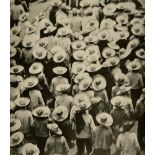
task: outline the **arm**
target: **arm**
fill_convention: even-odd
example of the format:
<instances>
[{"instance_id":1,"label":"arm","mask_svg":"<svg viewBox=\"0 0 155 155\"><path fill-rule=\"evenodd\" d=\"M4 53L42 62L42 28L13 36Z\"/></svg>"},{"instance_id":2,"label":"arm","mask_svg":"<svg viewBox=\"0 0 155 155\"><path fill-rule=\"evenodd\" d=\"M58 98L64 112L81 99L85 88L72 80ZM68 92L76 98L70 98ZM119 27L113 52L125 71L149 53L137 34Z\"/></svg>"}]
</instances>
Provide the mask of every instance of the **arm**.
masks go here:
<instances>
[{"instance_id":1,"label":"arm","mask_svg":"<svg viewBox=\"0 0 155 155\"><path fill-rule=\"evenodd\" d=\"M50 143L49 138L48 138L45 145L44 151L45 155L48 155L48 151L50 146Z\"/></svg>"},{"instance_id":2,"label":"arm","mask_svg":"<svg viewBox=\"0 0 155 155\"><path fill-rule=\"evenodd\" d=\"M63 151L64 155L68 155L69 147L65 138L66 137L62 137L63 139Z\"/></svg>"},{"instance_id":3,"label":"arm","mask_svg":"<svg viewBox=\"0 0 155 155\"><path fill-rule=\"evenodd\" d=\"M41 105L45 105L45 103L43 99L42 95L40 91L38 91L38 98L39 102Z\"/></svg>"}]
</instances>

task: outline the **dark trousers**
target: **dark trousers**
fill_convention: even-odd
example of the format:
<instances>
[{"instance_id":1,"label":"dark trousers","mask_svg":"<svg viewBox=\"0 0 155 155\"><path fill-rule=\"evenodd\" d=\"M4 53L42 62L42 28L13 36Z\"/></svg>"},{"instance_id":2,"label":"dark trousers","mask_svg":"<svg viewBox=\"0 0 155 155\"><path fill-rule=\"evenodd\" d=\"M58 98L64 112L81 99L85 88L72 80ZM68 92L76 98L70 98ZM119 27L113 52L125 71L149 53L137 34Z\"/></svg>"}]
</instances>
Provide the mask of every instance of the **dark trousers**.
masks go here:
<instances>
[{"instance_id":1,"label":"dark trousers","mask_svg":"<svg viewBox=\"0 0 155 155\"><path fill-rule=\"evenodd\" d=\"M78 155L84 155L85 147L86 146L87 153L90 154L88 153L92 152L92 147L91 140L89 139L78 139L77 137L76 141L77 147Z\"/></svg>"},{"instance_id":2,"label":"dark trousers","mask_svg":"<svg viewBox=\"0 0 155 155\"><path fill-rule=\"evenodd\" d=\"M105 150L103 149L95 149L94 151L94 155L111 155L110 150L110 149Z\"/></svg>"}]
</instances>

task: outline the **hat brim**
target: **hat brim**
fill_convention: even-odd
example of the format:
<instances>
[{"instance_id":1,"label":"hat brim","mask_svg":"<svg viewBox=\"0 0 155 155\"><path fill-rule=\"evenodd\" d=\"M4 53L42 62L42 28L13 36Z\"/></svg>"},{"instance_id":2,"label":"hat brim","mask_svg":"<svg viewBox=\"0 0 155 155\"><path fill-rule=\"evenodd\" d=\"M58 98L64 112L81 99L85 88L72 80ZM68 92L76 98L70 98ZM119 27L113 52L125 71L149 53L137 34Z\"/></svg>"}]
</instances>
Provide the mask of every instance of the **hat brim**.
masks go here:
<instances>
[{"instance_id":1,"label":"hat brim","mask_svg":"<svg viewBox=\"0 0 155 155\"><path fill-rule=\"evenodd\" d=\"M40 63L36 63L35 65L35 63L31 65L29 69L29 73L31 74L35 74L33 75L41 73L43 70L43 65ZM38 66L37 69L33 69L33 66L36 65Z\"/></svg>"},{"instance_id":2,"label":"hat brim","mask_svg":"<svg viewBox=\"0 0 155 155\"><path fill-rule=\"evenodd\" d=\"M131 90L132 88L133 87L129 86L127 87L126 88L126 89L122 91L119 90L116 94L119 95L123 94Z\"/></svg>"},{"instance_id":3,"label":"hat brim","mask_svg":"<svg viewBox=\"0 0 155 155\"><path fill-rule=\"evenodd\" d=\"M28 98L22 97L20 98L15 100L15 104L19 107L25 107L30 104L30 99ZM20 101L24 101L25 104L20 104Z\"/></svg>"},{"instance_id":4,"label":"hat brim","mask_svg":"<svg viewBox=\"0 0 155 155\"><path fill-rule=\"evenodd\" d=\"M40 106L32 110L32 112L33 116L43 118L49 117L50 115L50 109L46 106ZM40 109L44 110L42 111L44 112L40 115L37 114L37 111Z\"/></svg>"},{"instance_id":5,"label":"hat brim","mask_svg":"<svg viewBox=\"0 0 155 155\"><path fill-rule=\"evenodd\" d=\"M20 129L21 125L21 124L20 120L17 119L13 120L15 121L15 125L12 127L10 127L10 131L11 133L16 131Z\"/></svg>"},{"instance_id":6,"label":"hat brim","mask_svg":"<svg viewBox=\"0 0 155 155\"><path fill-rule=\"evenodd\" d=\"M67 72L67 68L65 67L61 67L61 70L60 72L59 69L60 67L55 67L54 69L53 67L53 72L58 75L63 75Z\"/></svg>"},{"instance_id":7,"label":"hat brim","mask_svg":"<svg viewBox=\"0 0 155 155\"><path fill-rule=\"evenodd\" d=\"M97 122L100 124L108 127L112 125L113 124L113 120L111 116L112 115L106 114L105 114L107 119L104 123L102 122L101 121L102 113L101 113L97 115L96 118Z\"/></svg>"},{"instance_id":8,"label":"hat brim","mask_svg":"<svg viewBox=\"0 0 155 155\"><path fill-rule=\"evenodd\" d=\"M11 136L12 138L13 135L18 133L19 135L20 140L17 142L13 142L11 138L10 137L10 146L13 147L18 145L22 142L24 138L24 134L21 132L17 132L12 135Z\"/></svg>"},{"instance_id":9,"label":"hat brim","mask_svg":"<svg viewBox=\"0 0 155 155\"><path fill-rule=\"evenodd\" d=\"M18 66L18 71L16 72L14 71L14 67L16 66L11 67L10 69L10 73L15 74L21 73L24 69L24 67L19 65Z\"/></svg>"}]
</instances>

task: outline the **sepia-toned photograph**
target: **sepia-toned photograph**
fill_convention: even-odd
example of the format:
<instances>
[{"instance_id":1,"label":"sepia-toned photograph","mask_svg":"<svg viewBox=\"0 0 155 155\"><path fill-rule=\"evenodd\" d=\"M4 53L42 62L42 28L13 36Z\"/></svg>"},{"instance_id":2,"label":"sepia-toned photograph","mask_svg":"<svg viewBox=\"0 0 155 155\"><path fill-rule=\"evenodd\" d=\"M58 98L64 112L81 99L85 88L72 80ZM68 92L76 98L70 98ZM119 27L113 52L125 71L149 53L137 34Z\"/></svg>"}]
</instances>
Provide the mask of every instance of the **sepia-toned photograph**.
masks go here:
<instances>
[{"instance_id":1,"label":"sepia-toned photograph","mask_svg":"<svg viewBox=\"0 0 155 155\"><path fill-rule=\"evenodd\" d=\"M10 0L10 104L10 155L145 155L145 0Z\"/></svg>"}]
</instances>

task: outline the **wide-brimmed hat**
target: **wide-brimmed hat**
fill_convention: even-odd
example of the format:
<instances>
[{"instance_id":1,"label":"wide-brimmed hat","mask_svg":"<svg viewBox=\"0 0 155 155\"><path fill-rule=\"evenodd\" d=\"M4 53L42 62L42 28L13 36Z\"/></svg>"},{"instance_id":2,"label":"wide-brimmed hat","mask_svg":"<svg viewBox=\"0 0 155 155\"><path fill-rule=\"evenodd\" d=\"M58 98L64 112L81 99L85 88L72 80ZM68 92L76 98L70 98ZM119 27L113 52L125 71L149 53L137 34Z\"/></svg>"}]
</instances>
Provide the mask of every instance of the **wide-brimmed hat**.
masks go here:
<instances>
[{"instance_id":1,"label":"wide-brimmed hat","mask_svg":"<svg viewBox=\"0 0 155 155\"><path fill-rule=\"evenodd\" d=\"M40 151L38 147L36 147L38 146L31 143L28 143L23 146L21 151L22 155L39 155L40 153Z\"/></svg>"},{"instance_id":2,"label":"wide-brimmed hat","mask_svg":"<svg viewBox=\"0 0 155 155\"><path fill-rule=\"evenodd\" d=\"M18 145L22 142L24 138L24 134L23 133L18 131L18 132L13 133L10 138L10 146L13 147L17 146Z\"/></svg>"},{"instance_id":3,"label":"wide-brimmed hat","mask_svg":"<svg viewBox=\"0 0 155 155\"><path fill-rule=\"evenodd\" d=\"M67 55L65 51L60 51L56 53L55 53L53 57L53 61L56 63L60 63L64 61L66 59Z\"/></svg>"},{"instance_id":4,"label":"wide-brimmed hat","mask_svg":"<svg viewBox=\"0 0 155 155\"><path fill-rule=\"evenodd\" d=\"M98 62L98 61L100 57L99 55L95 53L95 54L88 55L86 59L85 58L84 63L88 64L88 65ZM93 68L94 65L91 65L93 71L94 66ZM96 66L95 68L97 69ZM99 64L99 66L100 66L100 65Z\"/></svg>"},{"instance_id":5,"label":"wide-brimmed hat","mask_svg":"<svg viewBox=\"0 0 155 155\"><path fill-rule=\"evenodd\" d=\"M88 8L84 10L84 14L85 16L92 15L93 12L91 7L88 7Z\"/></svg>"},{"instance_id":6,"label":"wide-brimmed hat","mask_svg":"<svg viewBox=\"0 0 155 155\"><path fill-rule=\"evenodd\" d=\"M10 77L10 83L19 82L21 82L23 79L23 77L19 75L13 74L11 74Z\"/></svg>"},{"instance_id":7,"label":"wide-brimmed hat","mask_svg":"<svg viewBox=\"0 0 155 155\"><path fill-rule=\"evenodd\" d=\"M93 19L89 20L86 24L86 29L89 30L95 30L99 28L99 21L95 19Z\"/></svg>"},{"instance_id":8,"label":"wide-brimmed hat","mask_svg":"<svg viewBox=\"0 0 155 155\"><path fill-rule=\"evenodd\" d=\"M119 91L115 94L120 95L126 93L130 91L132 87L131 86L127 84L128 85L124 85L119 88Z\"/></svg>"},{"instance_id":9,"label":"wide-brimmed hat","mask_svg":"<svg viewBox=\"0 0 155 155\"><path fill-rule=\"evenodd\" d=\"M125 10L127 10L131 12L135 10L136 10L136 4L135 3L130 1L131 2L125 2Z\"/></svg>"},{"instance_id":10,"label":"wide-brimmed hat","mask_svg":"<svg viewBox=\"0 0 155 155\"><path fill-rule=\"evenodd\" d=\"M132 26L131 31L134 35L139 36L144 36L145 34L145 29L143 24L136 24Z\"/></svg>"},{"instance_id":11,"label":"wide-brimmed hat","mask_svg":"<svg viewBox=\"0 0 155 155\"><path fill-rule=\"evenodd\" d=\"M57 135L62 135L62 132L58 125L55 123L50 123L52 124L47 124L47 127L49 130L50 131L53 133L55 133Z\"/></svg>"},{"instance_id":12,"label":"wide-brimmed hat","mask_svg":"<svg viewBox=\"0 0 155 155\"><path fill-rule=\"evenodd\" d=\"M59 67L54 67L53 70L54 73L58 75L62 75L66 73L67 72L67 68L65 67L57 66Z\"/></svg>"},{"instance_id":13,"label":"wide-brimmed hat","mask_svg":"<svg viewBox=\"0 0 155 155\"><path fill-rule=\"evenodd\" d=\"M34 57L35 58L41 60L45 58L47 54L47 50L45 48L41 47L35 47L32 52L32 53Z\"/></svg>"},{"instance_id":14,"label":"wide-brimmed hat","mask_svg":"<svg viewBox=\"0 0 155 155\"><path fill-rule=\"evenodd\" d=\"M20 107L27 107L25 106L29 105L30 101L30 99L26 97L22 97L20 98L19 98L14 101L17 106Z\"/></svg>"},{"instance_id":15,"label":"wide-brimmed hat","mask_svg":"<svg viewBox=\"0 0 155 155\"><path fill-rule=\"evenodd\" d=\"M60 106L56 107L53 111L52 116L55 121L60 122L65 121L63 120L67 119L68 115L68 109L64 106Z\"/></svg>"},{"instance_id":16,"label":"wide-brimmed hat","mask_svg":"<svg viewBox=\"0 0 155 155\"><path fill-rule=\"evenodd\" d=\"M52 25L54 24L50 24L50 26L46 27L46 29L44 31L45 35L46 34L50 33L56 30L58 28Z\"/></svg>"},{"instance_id":17,"label":"wide-brimmed hat","mask_svg":"<svg viewBox=\"0 0 155 155\"><path fill-rule=\"evenodd\" d=\"M79 74L75 76L74 81L74 82L78 84L78 83L84 79L87 79L89 76L89 74L85 72L81 73L79 73Z\"/></svg>"},{"instance_id":18,"label":"wide-brimmed hat","mask_svg":"<svg viewBox=\"0 0 155 155\"><path fill-rule=\"evenodd\" d=\"M27 88L31 88L35 87L38 83L39 81L37 77L30 77L24 80L24 86Z\"/></svg>"},{"instance_id":19,"label":"wide-brimmed hat","mask_svg":"<svg viewBox=\"0 0 155 155\"><path fill-rule=\"evenodd\" d=\"M107 83L105 78L104 77L104 76L97 74L99 75L97 75L93 77L92 86L93 90L98 91L105 89Z\"/></svg>"},{"instance_id":20,"label":"wide-brimmed hat","mask_svg":"<svg viewBox=\"0 0 155 155\"><path fill-rule=\"evenodd\" d=\"M93 97L91 98L90 99L90 103L93 105L98 103L103 99L100 97Z\"/></svg>"},{"instance_id":21,"label":"wide-brimmed hat","mask_svg":"<svg viewBox=\"0 0 155 155\"><path fill-rule=\"evenodd\" d=\"M15 74L21 73L24 69L24 67L20 65L16 65L10 68L10 73Z\"/></svg>"},{"instance_id":22,"label":"wide-brimmed hat","mask_svg":"<svg viewBox=\"0 0 155 155\"><path fill-rule=\"evenodd\" d=\"M17 51L15 47L11 46L10 47L10 58L14 57L16 55Z\"/></svg>"},{"instance_id":23,"label":"wide-brimmed hat","mask_svg":"<svg viewBox=\"0 0 155 155\"><path fill-rule=\"evenodd\" d=\"M55 91L62 92L68 90L71 86L68 82L68 85L67 83L65 84L58 84L55 89L57 90Z\"/></svg>"},{"instance_id":24,"label":"wide-brimmed hat","mask_svg":"<svg viewBox=\"0 0 155 155\"><path fill-rule=\"evenodd\" d=\"M81 50L85 49L86 45L87 44L83 41L78 40L78 41L71 42L73 43L71 44L73 49L76 50Z\"/></svg>"},{"instance_id":25,"label":"wide-brimmed hat","mask_svg":"<svg viewBox=\"0 0 155 155\"><path fill-rule=\"evenodd\" d=\"M126 49L128 50L129 49L133 49L137 47L140 43L139 39L137 38L135 38L131 40L128 44Z\"/></svg>"},{"instance_id":26,"label":"wide-brimmed hat","mask_svg":"<svg viewBox=\"0 0 155 155\"><path fill-rule=\"evenodd\" d=\"M94 35L89 35L85 37L84 40L85 42L89 44L90 43L96 43L98 41L98 37Z\"/></svg>"},{"instance_id":27,"label":"wide-brimmed hat","mask_svg":"<svg viewBox=\"0 0 155 155\"><path fill-rule=\"evenodd\" d=\"M118 24L123 25L128 23L128 14L126 13L122 13L116 17L116 20Z\"/></svg>"},{"instance_id":28,"label":"wide-brimmed hat","mask_svg":"<svg viewBox=\"0 0 155 155\"><path fill-rule=\"evenodd\" d=\"M43 47L43 48L47 46L48 44L48 38L46 36L45 38L41 38L37 43L37 44L39 47Z\"/></svg>"},{"instance_id":29,"label":"wide-brimmed hat","mask_svg":"<svg viewBox=\"0 0 155 155\"><path fill-rule=\"evenodd\" d=\"M18 119L11 119L10 122L10 131L11 133L19 130L21 126L21 121Z\"/></svg>"},{"instance_id":30,"label":"wide-brimmed hat","mask_svg":"<svg viewBox=\"0 0 155 155\"><path fill-rule=\"evenodd\" d=\"M126 7L126 3L124 2L120 2L116 4L116 8L120 10L124 10Z\"/></svg>"},{"instance_id":31,"label":"wide-brimmed hat","mask_svg":"<svg viewBox=\"0 0 155 155\"><path fill-rule=\"evenodd\" d=\"M20 37L13 35L11 35L10 40L10 45L14 46L15 47L19 45L20 41Z\"/></svg>"},{"instance_id":32,"label":"wide-brimmed hat","mask_svg":"<svg viewBox=\"0 0 155 155\"><path fill-rule=\"evenodd\" d=\"M91 106L91 105L90 101L86 102L80 102L78 105L78 110L83 111L84 111L90 108Z\"/></svg>"},{"instance_id":33,"label":"wide-brimmed hat","mask_svg":"<svg viewBox=\"0 0 155 155\"><path fill-rule=\"evenodd\" d=\"M98 36L99 40L109 40L109 35L110 37L109 31L105 30L101 30L100 32L99 30Z\"/></svg>"},{"instance_id":34,"label":"wide-brimmed hat","mask_svg":"<svg viewBox=\"0 0 155 155\"><path fill-rule=\"evenodd\" d=\"M97 55L100 57L100 53L99 48L97 45L91 45L86 48L86 52L88 56L96 54Z\"/></svg>"},{"instance_id":35,"label":"wide-brimmed hat","mask_svg":"<svg viewBox=\"0 0 155 155\"><path fill-rule=\"evenodd\" d=\"M86 69L86 65L84 63L80 62L74 62L72 65L72 73L76 74L83 73Z\"/></svg>"},{"instance_id":36,"label":"wide-brimmed hat","mask_svg":"<svg viewBox=\"0 0 155 155\"><path fill-rule=\"evenodd\" d=\"M101 69L101 65L99 64L91 63L93 64L88 65L86 69L88 73L89 72L95 72L100 70Z\"/></svg>"},{"instance_id":37,"label":"wide-brimmed hat","mask_svg":"<svg viewBox=\"0 0 155 155\"><path fill-rule=\"evenodd\" d=\"M87 7L89 6L89 2L84 0L80 1L80 4L79 4L82 8Z\"/></svg>"},{"instance_id":38,"label":"wide-brimmed hat","mask_svg":"<svg viewBox=\"0 0 155 155\"><path fill-rule=\"evenodd\" d=\"M30 48L35 44L34 40L30 39L28 39L28 37L24 39L22 43L22 45L26 48Z\"/></svg>"},{"instance_id":39,"label":"wide-brimmed hat","mask_svg":"<svg viewBox=\"0 0 155 155\"><path fill-rule=\"evenodd\" d=\"M16 105L13 101L10 101L10 110L11 110L15 109Z\"/></svg>"},{"instance_id":40,"label":"wide-brimmed hat","mask_svg":"<svg viewBox=\"0 0 155 155\"><path fill-rule=\"evenodd\" d=\"M131 25L140 24L144 24L144 18L137 18L139 17L135 18L137 17L133 18L130 22Z\"/></svg>"},{"instance_id":41,"label":"wide-brimmed hat","mask_svg":"<svg viewBox=\"0 0 155 155\"><path fill-rule=\"evenodd\" d=\"M84 60L87 56L86 52L83 50L78 50L74 52L73 51L73 56L75 60L80 61Z\"/></svg>"},{"instance_id":42,"label":"wide-brimmed hat","mask_svg":"<svg viewBox=\"0 0 155 155\"><path fill-rule=\"evenodd\" d=\"M92 82L92 78L91 77L87 77L87 79L84 79L79 82L79 90L82 90L83 91L87 89L88 87L89 89L89 85L90 86Z\"/></svg>"},{"instance_id":43,"label":"wide-brimmed hat","mask_svg":"<svg viewBox=\"0 0 155 155\"><path fill-rule=\"evenodd\" d=\"M89 102L89 98L86 93L79 93L75 95L73 100L75 105L77 105L77 106L82 103L86 103Z\"/></svg>"},{"instance_id":44,"label":"wide-brimmed hat","mask_svg":"<svg viewBox=\"0 0 155 155\"><path fill-rule=\"evenodd\" d=\"M120 61L120 59L118 57L115 56L107 58L103 65L103 66L108 67L112 67L117 65Z\"/></svg>"},{"instance_id":45,"label":"wide-brimmed hat","mask_svg":"<svg viewBox=\"0 0 155 155\"><path fill-rule=\"evenodd\" d=\"M116 10L116 6L115 3L110 3L106 5L105 5L103 9L103 14L106 16L112 16Z\"/></svg>"},{"instance_id":46,"label":"wide-brimmed hat","mask_svg":"<svg viewBox=\"0 0 155 155\"><path fill-rule=\"evenodd\" d=\"M121 96L116 96L111 99L111 103L113 106L122 107L125 105L124 98Z\"/></svg>"},{"instance_id":47,"label":"wide-brimmed hat","mask_svg":"<svg viewBox=\"0 0 155 155\"><path fill-rule=\"evenodd\" d=\"M40 106L32 110L32 114L36 117L42 117L43 118L51 116L50 115L50 110L48 106Z\"/></svg>"},{"instance_id":48,"label":"wide-brimmed hat","mask_svg":"<svg viewBox=\"0 0 155 155\"><path fill-rule=\"evenodd\" d=\"M108 58L114 56L115 56L115 50L108 47L105 47L102 51L102 55L104 58Z\"/></svg>"},{"instance_id":49,"label":"wide-brimmed hat","mask_svg":"<svg viewBox=\"0 0 155 155\"><path fill-rule=\"evenodd\" d=\"M43 19L44 17L45 19L45 13L44 12L40 12L37 16L36 18L38 19L36 20L40 20L39 21Z\"/></svg>"},{"instance_id":50,"label":"wide-brimmed hat","mask_svg":"<svg viewBox=\"0 0 155 155\"><path fill-rule=\"evenodd\" d=\"M50 49L49 47L49 49L52 55L53 53L53 55L59 52L65 52L65 49L60 46L54 46L54 47Z\"/></svg>"},{"instance_id":51,"label":"wide-brimmed hat","mask_svg":"<svg viewBox=\"0 0 155 155\"><path fill-rule=\"evenodd\" d=\"M57 35L61 36L65 36L71 33L71 30L70 29L66 27L63 27L58 29Z\"/></svg>"},{"instance_id":52,"label":"wide-brimmed hat","mask_svg":"<svg viewBox=\"0 0 155 155\"><path fill-rule=\"evenodd\" d=\"M115 43L117 42L113 41L111 43L110 41L107 45L111 48L117 50L121 49L120 48L120 46Z\"/></svg>"},{"instance_id":53,"label":"wide-brimmed hat","mask_svg":"<svg viewBox=\"0 0 155 155\"><path fill-rule=\"evenodd\" d=\"M134 121L124 121L121 126L119 130L119 132L123 132L128 131L134 126Z\"/></svg>"},{"instance_id":54,"label":"wide-brimmed hat","mask_svg":"<svg viewBox=\"0 0 155 155\"><path fill-rule=\"evenodd\" d=\"M117 73L114 75L115 81L115 82L122 85L126 83L129 83L129 80L127 76L123 73Z\"/></svg>"},{"instance_id":55,"label":"wide-brimmed hat","mask_svg":"<svg viewBox=\"0 0 155 155\"><path fill-rule=\"evenodd\" d=\"M116 24L114 27L117 29L115 30L122 31L128 31L128 26L124 25L126 26L120 24Z\"/></svg>"},{"instance_id":56,"label":"wide-brimmed hat","mask_svg":"<svg viewBox=\"0 0 155 155\"><path fill-rule=\"evenodd\" d=\"M19 16L19 20L23 22L26 20L27 20L27 19L29 15L29 13L23 13Z\"/></svg>"},{"instance_id":57,"label":"wide-brimmed hat","mask_svg":"<svg viewBox=\"0 0 155 155\"><path fill-rule=\"evenodd\" d=\"M125 39L127 39L129 36L130 35L128 31L122 30L124 31L119 31L118 34L120 40Z\"/></svg>"},{"instance_id":58,"label":"wide-brimmed hat","mask_svg":"<svg viewBox=\"0 0 155 155\"><path fill-rule=\"evenodd\" d=\"M100 124L108 127L112 125L113 123L113 119L111 115L107 113L103 113L105 112L98 114L96 117L97 122Z\"/></svg>"},{"instance_id":59,"label":"wide-brimmed hat","mask_svg":"<svg viewBox=\"0 0 155 155\"><path fill-rule=\"evenodd\" d=\"M136 51L136 56L142 59L145 59L145 52L143 48L140 49Z\"/></svg>"},{"instance_id":60,"label":"wide-brimmed hat","mask_svg":"<svg viewBox=\"0 0 155 155\"><path fill-rule=\"evenodd\" d=\"M62 2L61 0L52 0L52 3L51 1L50 5L56 7L54 6L59 6L63 3Z\"/></svg>"},{"instance_id":61,"label":"wide-brimmed hat","mask_svg":"<svg viewBox=\"0 0 155 155\"><path fill-rule=\"evenodd\" d=\"M29 69L29 73L32 74L38 74L42 72L44 67L43 67L42 63L38 62L36 62L32 64Z\"/></svg>"},{"instance_id":62,"label":"wide-brimmed hat","mask_svg":"<svg viewBox=\"0 0 155 155\"><path fill-rule=\"evenodd\" d=\"M34 26L31 25L25 29L25 34L30 34L36 31L38 29Z\"/></svg>"},{"instance_id":63,"label":"wide-brimmed hat","mask_svg":"<svg viewBox=\"0 0 155 155\"><path fill-rule=\"evenodd\" d=\"M50 20L48 18L44 18L41 22L41 28L44 29L50 26L53 26L54 27Z\"/></svg>"},{"instance_id":64,"label":"wide-brimmed hat","mask_svg":"<svg viewBox=\"0 0 155 155\"><path fill-rule=\"evenodd\" d=\"M136 71L140 69L141 68L141 64L137 61L130 61L132 62L128 62L126 65L127 69L130 71Z\"/></svg>"},{"instance_id":65,"label":"wide-brimmed hat","mask_svg":"<svg viewBox=\"0 0 155 155\"><path fill-rule=\"evenodd\" d=\"M109 29L114 27L116 23L117 22L109 18L107 18L102 20L100 25L100 29Z\"/></svg>"},{"instance_id":66,"label":"wide-brimmed hat","mask_svg":"<svg viewBox=\"0 0 155 155\"><path fill-rule=\"evenodd\" d=\"M11 35L18 35L19 34L21 30L21 26L13 26L15 27L11 28L11 33L10 31Z\"/></svg>"}]
</instances>

